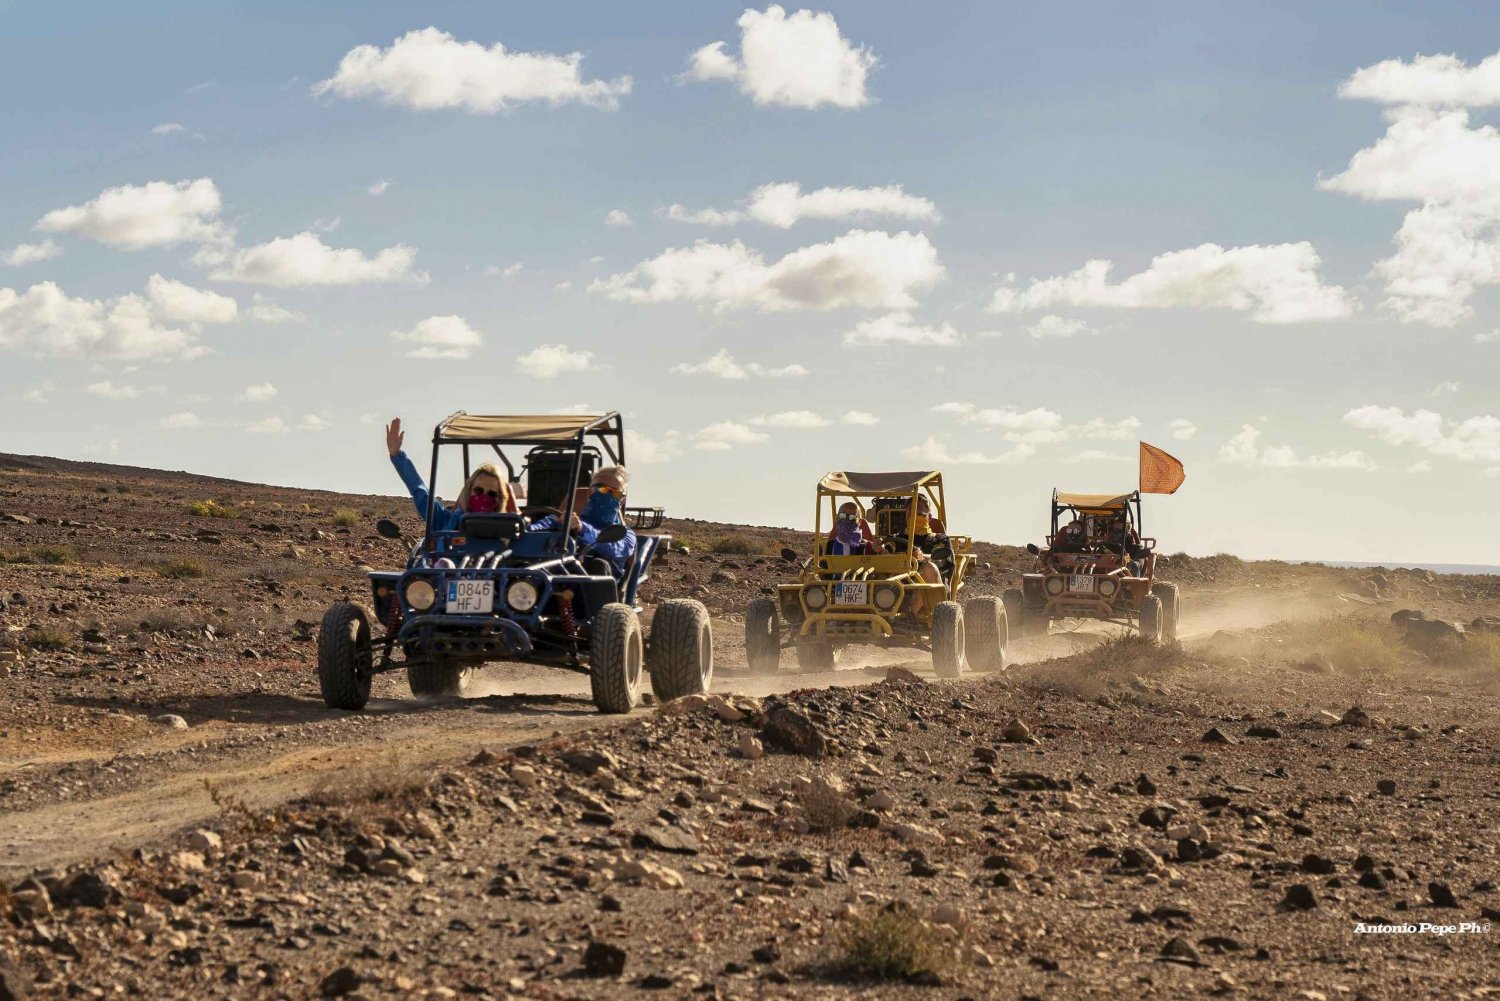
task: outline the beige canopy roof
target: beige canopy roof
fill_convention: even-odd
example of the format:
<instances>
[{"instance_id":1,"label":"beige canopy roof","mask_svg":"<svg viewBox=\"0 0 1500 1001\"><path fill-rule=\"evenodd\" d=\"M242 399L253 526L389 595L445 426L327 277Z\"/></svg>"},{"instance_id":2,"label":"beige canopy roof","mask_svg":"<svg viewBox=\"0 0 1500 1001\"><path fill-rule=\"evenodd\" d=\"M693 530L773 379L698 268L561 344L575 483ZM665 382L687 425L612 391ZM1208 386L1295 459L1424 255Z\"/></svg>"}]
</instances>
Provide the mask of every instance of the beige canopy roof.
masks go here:
<instances>
[{"instance_id":1,"label":"beige canopy roof","mask_svg":"<svg viewBox=\"0 0 1500 1001\"><path fill-rule=\"evenodd\" d=\"M908 493L921 486L940 479L941 473L931 471L868 473L838 471L826 473L819 484L819 490L830 493L856 495L893 494Z\"/></svg>"},{"instance_id":2,"label":"beige canopy roof","mask_svg":"<svg viewBox=\"0 0 1500 1001\"><path fill-rule=\"evenodd\" d=\"M523 415L489 416L458 413L445 420L438 428L438 440L448 442L561 442L575 440L580 433L596 424L602 425L593 432L615 433L618 425L618 414L592 415Z\"/></svg>"},{"instance_id":3,"label":"beige canopy roof","mask_svg":"<svg viewBox=\"0 0 1500 1001\"><path fill-rule=\"evenodd\" d=\"M1068 493L1056 492L1055 503L1059 505L1067 505L1083 510L1121 510L1133 498L1133 492L1121 495Z\"/></svg>"}]
</instances>

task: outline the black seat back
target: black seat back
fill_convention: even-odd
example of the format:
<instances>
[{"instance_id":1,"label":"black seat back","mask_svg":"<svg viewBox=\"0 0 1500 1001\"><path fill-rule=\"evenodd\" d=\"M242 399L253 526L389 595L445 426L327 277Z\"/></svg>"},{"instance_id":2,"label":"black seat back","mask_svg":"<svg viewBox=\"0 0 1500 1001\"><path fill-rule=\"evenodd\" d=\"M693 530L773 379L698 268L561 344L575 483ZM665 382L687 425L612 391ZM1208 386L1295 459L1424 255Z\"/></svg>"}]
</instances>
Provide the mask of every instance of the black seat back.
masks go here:
<instances>
[{"instance_id":1,"label":"black seat back","mask_svg":"<svg viewBox=\"0 0 1500 1001\"><path fill-rule=\"evenodd\" d=\"M872 504L875 523L875 535L882 537L906 536L908 529L908 522L907 518L910 505L909 499L904 497L876 497Z\"/></svg>"},{"instance_id":2,"label":"black seat back","mask_svg":"<svg viewBox=\"0 0 1500 1001\"><path fill-rule=\"evenodd\" d=\"M573 448L557 449L543 446L532 450L527 456L527 479L526 504L528 508L564 508L569 490L579 486L587 486L599 464L598 450L585 450L578 482L572 482L572 472L575 455Z\"/></svg>"},{"instance_id":3,"label":"black seat back","mask_svg":"<svg viewBox=\"0 0 1500 1001\"><path fill-rule=\"evenodd\" d=\"M465 536L477 540L497 540L512 541L524 531L524 524L521 515L505 513L487 513L483 514L466 514L461 520L460 529Z\"/></svg>"}]
</instances>

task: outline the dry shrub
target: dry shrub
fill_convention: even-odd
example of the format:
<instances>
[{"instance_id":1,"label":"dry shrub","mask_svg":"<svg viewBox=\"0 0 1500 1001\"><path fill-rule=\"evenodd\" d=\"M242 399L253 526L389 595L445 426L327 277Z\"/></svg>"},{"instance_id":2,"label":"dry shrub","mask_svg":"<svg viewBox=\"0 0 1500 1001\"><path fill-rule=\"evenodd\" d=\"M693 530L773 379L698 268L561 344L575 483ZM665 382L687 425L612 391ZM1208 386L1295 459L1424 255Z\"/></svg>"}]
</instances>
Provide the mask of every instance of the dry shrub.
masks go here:
<instances>
[{"instance_id":1,"label":"dry shrub","mask_svg":"<svg viewBox=\"0 0 1500 1001\"><path fill-rule=\"evenodd\" d=\"M348 509L339 509L332 514L331 523L336 527L352 527L358 524L361 520L359 514L355 511Z\"/></svg>"},{"instance_id":2,"label":"dry shrub","mask_svg":"<svg viewBox=\"0 0 1500 1001\"><path fill-rule=\"evenodd\" d=\"M1086 698L1097 697L1138 677L1148 679L1165 675L1175 670L1202 661L1207 655L1200 651L1191 656L1180 646L1155 645L1132 633L1103 639L1082 652L1045 661L1030 667L1023 679L1025 687L1045 691L1064 692ZM1092 642L1097 634L1081 634L1076 635L1079 642Z\"/></svg>"},{"instance_id":3,"label":"dry shrub","mask_svg":"<svg viewBox=\"0 0 1500 1001\"><path fill-rule=\"evenodd\" d=\"M34 555L28 551L20 549L14 549L0 548L0 564L32 564L36 562Z\"/></svg>"},{"instance_id":4,"label":"dry shrub","mask_svg":"<svg viewBox=\"0 0 1500 1001\"><path fill-rule=\"evenodd\" d=\"M1313 649L1327 657L1337 673L1350 675L1365 674L1388 674L1396 672L1402 665L1401 640L1397 630L1390 623L1363 619L1339 618L1316 623L1308 629L1313 639Z\"/></svg>"},{"instance_id":5,"label":"dry shrub","mask_svg":"<svg viewBox=\"0 0 1500 1001\"><path fill-rule=\"evenodd\" d=\"M239 517L239 512L234 508L223 505L212 499L189 502L185 505L185 509L189 514L202 517L232 519Z\"/></svg>"},{"instance_id":6,"label":"dry shrub","mask_svg":"<svg viewBox=\"0 0 1500 1001\"><path fill-rule=\"evenodd\" d=\"M739 535L727 535L714 540L709 547L711 551L717 554L747 556L760 554L758 548L751 540Z\"/></svg>"},{"instance_id":7,"label":"dry shrub","mask_svg":"<svg viewBox=\"0 0 1500 1001\"><path fill-rule=\"evenodd\" d=\"M952 964L953 956L942 932L902 901L893 901L875 913L853 920L839 937L839 944L844 953L844 965L848 973L879 979L905 979L923 973L940 974Z\"/></svg>"},{"instance_id":8,"label":"dry shrub","mask_svg":"<svg viewBox=\"0 0 1500 1001\"><path fill-rule=\"evenodd\" d=\"M324 806L361 806L371 804L388 804L401 800L425 786L428 774L418 766L402 759L398 752L393 751L374 759L363 760L352 766L331 771L320 777L307 797L308 802Z\"/></svg>"},{"instance_id":9,"label":"dry shrub","mask_svg":"<svg viewBox=\"0 0 1500 1001\"><path fill-rule=\"evenodd\" d=\"M202 565L190 560L174 560L158 565L157 569L159 574L163 577L170 580L179 580L200 578L206 575L206 570Z\"/></svg>"},{"instance_id":10,"label":"dry shrub","mask_svg":"<svg viewBox=\"0 0 1500 1001\"><path fill-rule=\"evenodd\" d=\"M814 777L810 785L800 793L799 800L805 820L811 830L819 832L833 831L845 828L857 810L848 797L842 782L835 777L818 775Z\"/></svg>"},{"instance_id":11,"label":"dry shrub","mask_svg":"<svg viewBox=\"0 0 1500 1001\"><path fill-rule=\"evenodd\" d=\"M1470 632L1462 641L1450 640L1442 644L1435 659L1443 666L1476 673L1500 672L1500 634L1489 632Z\"/></svg>"},{"instance_id":12,"label":"dry shrub","mask_svg":"<svg viewBox=\"0 0 1500 1001\"><path fill-rule=\"evenodd\" d=\"M24 634L24 642L33 649L42 650L54 650L63 649L69 646L71 642L71 636L63 631L49 627L39 627Z\"/></svg>"}]
</instances>

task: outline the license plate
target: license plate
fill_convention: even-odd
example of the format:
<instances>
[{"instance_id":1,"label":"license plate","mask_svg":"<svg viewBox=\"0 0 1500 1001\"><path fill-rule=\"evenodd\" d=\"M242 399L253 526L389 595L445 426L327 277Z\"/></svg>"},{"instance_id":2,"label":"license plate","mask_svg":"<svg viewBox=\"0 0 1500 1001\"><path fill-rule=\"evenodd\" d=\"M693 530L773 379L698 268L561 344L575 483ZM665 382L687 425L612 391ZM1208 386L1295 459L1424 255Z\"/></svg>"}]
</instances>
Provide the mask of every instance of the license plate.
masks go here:
<instances>
[{"instance_id":1,"label":"license plate","mask_svg":"<svg viewBox=\"0 0 1500 1001\"><path fill-rule=\"evenodd\" d=\"M1095 575L1070 575L1069 584L1069 591L1091 593L1095 590Z\"/></svg>"},{"instance_id":2,"label":"license plate","mask_svg":"<svg viewBox=\"0 0 1500 1001\"><path fill-rule=\"evenodd\" d=\"M494 582L490 580L452 580L447 583L446 612L452 614L476 614L492 612L494 600Z\"/></svg>"},{"instance_id":3,"label":"license plate","mask_svg":"<svg viewBox=\"0 0 1500 1001\"><path fill-rule=\"evenodd\" d=\"M868 582L845 582L833 584L833 600L835 605L868 605Z\"/></svg>"}]
</instances>

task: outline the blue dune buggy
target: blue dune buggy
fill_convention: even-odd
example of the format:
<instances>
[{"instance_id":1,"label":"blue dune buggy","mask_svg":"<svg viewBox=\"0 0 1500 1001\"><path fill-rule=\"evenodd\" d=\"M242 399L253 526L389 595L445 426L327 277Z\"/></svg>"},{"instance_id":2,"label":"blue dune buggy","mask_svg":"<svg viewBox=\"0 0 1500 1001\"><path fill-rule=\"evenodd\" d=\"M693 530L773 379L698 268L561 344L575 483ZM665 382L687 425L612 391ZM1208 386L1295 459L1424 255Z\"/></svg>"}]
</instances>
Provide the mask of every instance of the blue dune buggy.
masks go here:
<instances>
[{"instance_id":1,"label":"blue dune buggy","mask_svg":"<svg viewBox=\"0 0 1500 1001\"><path fill-rule=\"evenodd\" d=\"M519 514L467 514L454 530L435 530L436 498L430 499L423 537L412 545L404 571L369 573L374 610L348 600L333 605L324 616L318 642L318 671L323 699L330 708L360 710L368 703L374 674L405 668L412 694L426 698L461 696L475 667L489 660L512 660L553 665L589 674L593 700L603 713L627 713L638 704L644 675L660 701L708 690L713 670L711 625L707 609L697 600L675 599L657 603L649 638L644 635L637 598L658 548L671 542L668 534L639 534L633 560L620 580L567 530L582 487L603 463L624 465L624 431L619 413L596 416L477 416L460 412L439 423L434 433L430 484L437 483L440 454L461 450L465 480L470 474L471 449L493 449L524 506ZM628 511L638 525L660 525L660 508ZM627 529L619 524L600 530L598 542L619 541ZM375 528L386 538L402 537L396 523L383 519ZM552 515L556 528L532 529L532 520ZM514 461L505 449L525 449Z\"/></svg>"}]
</instances>

